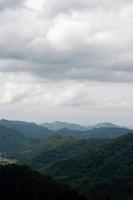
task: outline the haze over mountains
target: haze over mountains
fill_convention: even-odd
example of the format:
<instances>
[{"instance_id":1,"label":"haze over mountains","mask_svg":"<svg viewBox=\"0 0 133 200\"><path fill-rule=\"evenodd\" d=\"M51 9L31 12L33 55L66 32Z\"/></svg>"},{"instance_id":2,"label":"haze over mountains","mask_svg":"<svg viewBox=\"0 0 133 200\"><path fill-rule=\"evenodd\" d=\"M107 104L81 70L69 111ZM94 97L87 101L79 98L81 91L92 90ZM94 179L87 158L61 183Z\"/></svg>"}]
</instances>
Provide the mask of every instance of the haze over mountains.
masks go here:
<instances>
[{"instance_id":1,"label":"haze over mountains","mask_svg":"<svg viewBox=\"0 0 133 200\"><path fill-rule=\"evenodd\" d=\"M85 126L77 124L65 122L57 121L53 122L50 122L52 123L47 122L40 124L43 126L49 129L54 130L59 130L65 128L71 129L74 130L88 130L96 128L117 128L121 126L108 122L105 122L89 126Z\"/></svg>"},{"instance_id":2,"label":"haze over mountains","mask_svg":"<svg viewBox=\"0 0 133 200\"><path fill-rule=\"evenodd\" d=\"M97 138L110 138L117 137L124 134L124 133L131 132L133 131L127 128L119 126L108 122L96 124L97 125L87 127L76 124L69 123L65 122L59 122L59 121L51 123L45 123L42 125L31 122L19 121L14 121L3 119L0 120L0 125L5 127L13 129L19 132L25 136L25 137L37 139L43 139L48 137L53 134L59 134L63 136L71 136L77 139Z\"/></svg>"}]
</instances>

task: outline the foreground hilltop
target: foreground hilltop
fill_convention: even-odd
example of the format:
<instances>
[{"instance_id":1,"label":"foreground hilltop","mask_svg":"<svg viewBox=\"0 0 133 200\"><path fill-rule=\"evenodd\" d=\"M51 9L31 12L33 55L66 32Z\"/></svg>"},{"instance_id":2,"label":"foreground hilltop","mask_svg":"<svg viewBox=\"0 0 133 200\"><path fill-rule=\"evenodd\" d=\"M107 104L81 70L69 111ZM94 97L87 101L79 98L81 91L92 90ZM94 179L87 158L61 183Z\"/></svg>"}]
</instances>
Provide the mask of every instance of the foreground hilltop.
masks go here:
<instances>
[{"instance_id":1,"label":"foreground hilltop","mask_svg":"<svg viewBox=\"0 0 133 200\"><path fill-rule=\"evenodd\" d=\"M73 199L80 200L87 200L87 198L74 190L72 190L69 188L61 185L54 181L49 177L48 176L44 176L37 172L32 170L28 167L26 166L9 165L5 166L0 166L0 199L3 200L55 200L59 199L68 200L75 200Z\"/></svg>"}]
</instances>

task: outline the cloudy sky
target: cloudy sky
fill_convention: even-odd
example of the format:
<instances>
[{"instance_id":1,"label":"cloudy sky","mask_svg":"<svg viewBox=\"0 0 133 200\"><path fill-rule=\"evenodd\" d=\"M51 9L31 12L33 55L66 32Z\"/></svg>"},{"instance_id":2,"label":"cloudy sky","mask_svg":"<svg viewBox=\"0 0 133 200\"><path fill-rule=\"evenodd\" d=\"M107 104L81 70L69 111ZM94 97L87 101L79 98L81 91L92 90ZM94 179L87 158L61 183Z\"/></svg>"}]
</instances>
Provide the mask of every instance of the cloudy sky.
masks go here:
<instances>
[{"instance_id":1,"label":"cloudy sky","mask_svg":"<svg viewBox=\"0 0 133 200\"><path fill-rule=\"evenodd\" d=\"M16 119L40 122L58 120L74 122L78 122L82 124L92 124L103 121L109 121L133 127L133 31L133 0L34 0L0 0L0 118Z\"/></svg>"}]
</instances>

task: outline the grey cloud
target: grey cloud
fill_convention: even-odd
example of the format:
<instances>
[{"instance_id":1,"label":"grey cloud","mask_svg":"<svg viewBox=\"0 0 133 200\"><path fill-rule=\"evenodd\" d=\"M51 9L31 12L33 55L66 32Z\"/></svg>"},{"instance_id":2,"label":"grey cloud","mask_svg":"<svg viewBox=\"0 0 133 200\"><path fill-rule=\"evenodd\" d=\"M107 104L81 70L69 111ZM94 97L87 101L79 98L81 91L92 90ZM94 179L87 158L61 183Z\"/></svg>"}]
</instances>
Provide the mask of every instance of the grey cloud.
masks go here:
<instances>
[{"instance_id":1,"label":"grey cloud","mask_svg":"<svg viewBox=\"0 0 133 200\"><path fill-rule=\"evenodd\" d=\"M132 21L131 19L132 15L131 9L133 6L132 1L116 1L112 0L106 1L93 0L86 1L76 0L68 1L52 0L50 1L45 1L44 4L43 12L37 11L32 12L28 9L22 7L21 9L13 11L8 14L3 12L1 16L5 23L0 22L0 59L0 71L5 72L21 72L28 73L41 78L42 79L56 79L61 80L65 79L91 81L127 82L133 82L133 66L132 51L133 31L131 27ZM20 1L2 1L1 7L2 9L2 5L9 6L18 5ZM46 15L51 13L51 19ZM113 9L114 7L119 9L117 11ZM92 6L96 10L91 10ZM109 11L105 9L108 7Z\"/></svg>"},{"instance_id":2,"label":"grey cloud","mask_svg":"<svg viewBox=\"0 0 133 200\"><path fill-rule=\"evenodd\" d=\"M89 10L98 9L102 9L102 8L111 10L118 9L120 7L126 5L124 4L132 3L132 1L130 0L117 0L117 2L113 0L102 1L100 0L82 0L69 0L65 1L59 0L48 0L50 1L45 1L43 5L45 12L46 13L52 16L57 14L70 12L74 10Z\"/></svg>"},{"instance_id":3,"label":"grey cloud","mask_svg":"<svg viewBox=\"0 0 133 200\"><path fill-rule=\"evenodd\" d=\"M23 1L24 0L1 0L0 3L0 11L5 9L10 8L16 7L20 5L22 5Z\"/></svg>"}]
</instances>

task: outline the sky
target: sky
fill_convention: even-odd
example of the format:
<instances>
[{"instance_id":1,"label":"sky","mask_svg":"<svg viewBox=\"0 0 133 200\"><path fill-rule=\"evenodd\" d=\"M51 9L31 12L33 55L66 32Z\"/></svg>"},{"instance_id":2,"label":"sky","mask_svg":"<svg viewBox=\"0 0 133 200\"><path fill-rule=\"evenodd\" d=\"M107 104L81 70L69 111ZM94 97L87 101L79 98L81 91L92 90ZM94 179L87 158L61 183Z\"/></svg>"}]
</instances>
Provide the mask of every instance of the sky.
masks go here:
<instances>
[{"instance_id":1,"label":"sky","mask_svg":"<svg viewBox=\"0 0 133 200\"><path fill-rule=\"evenodd\" d=\"M84 124L93 124L98 122L109 121L133 127L133 31L133 0L34 0L0 0L0 118L34 121L36 122L53 121L57 120L73 122Z\"/></svg>"}]
</instances>

